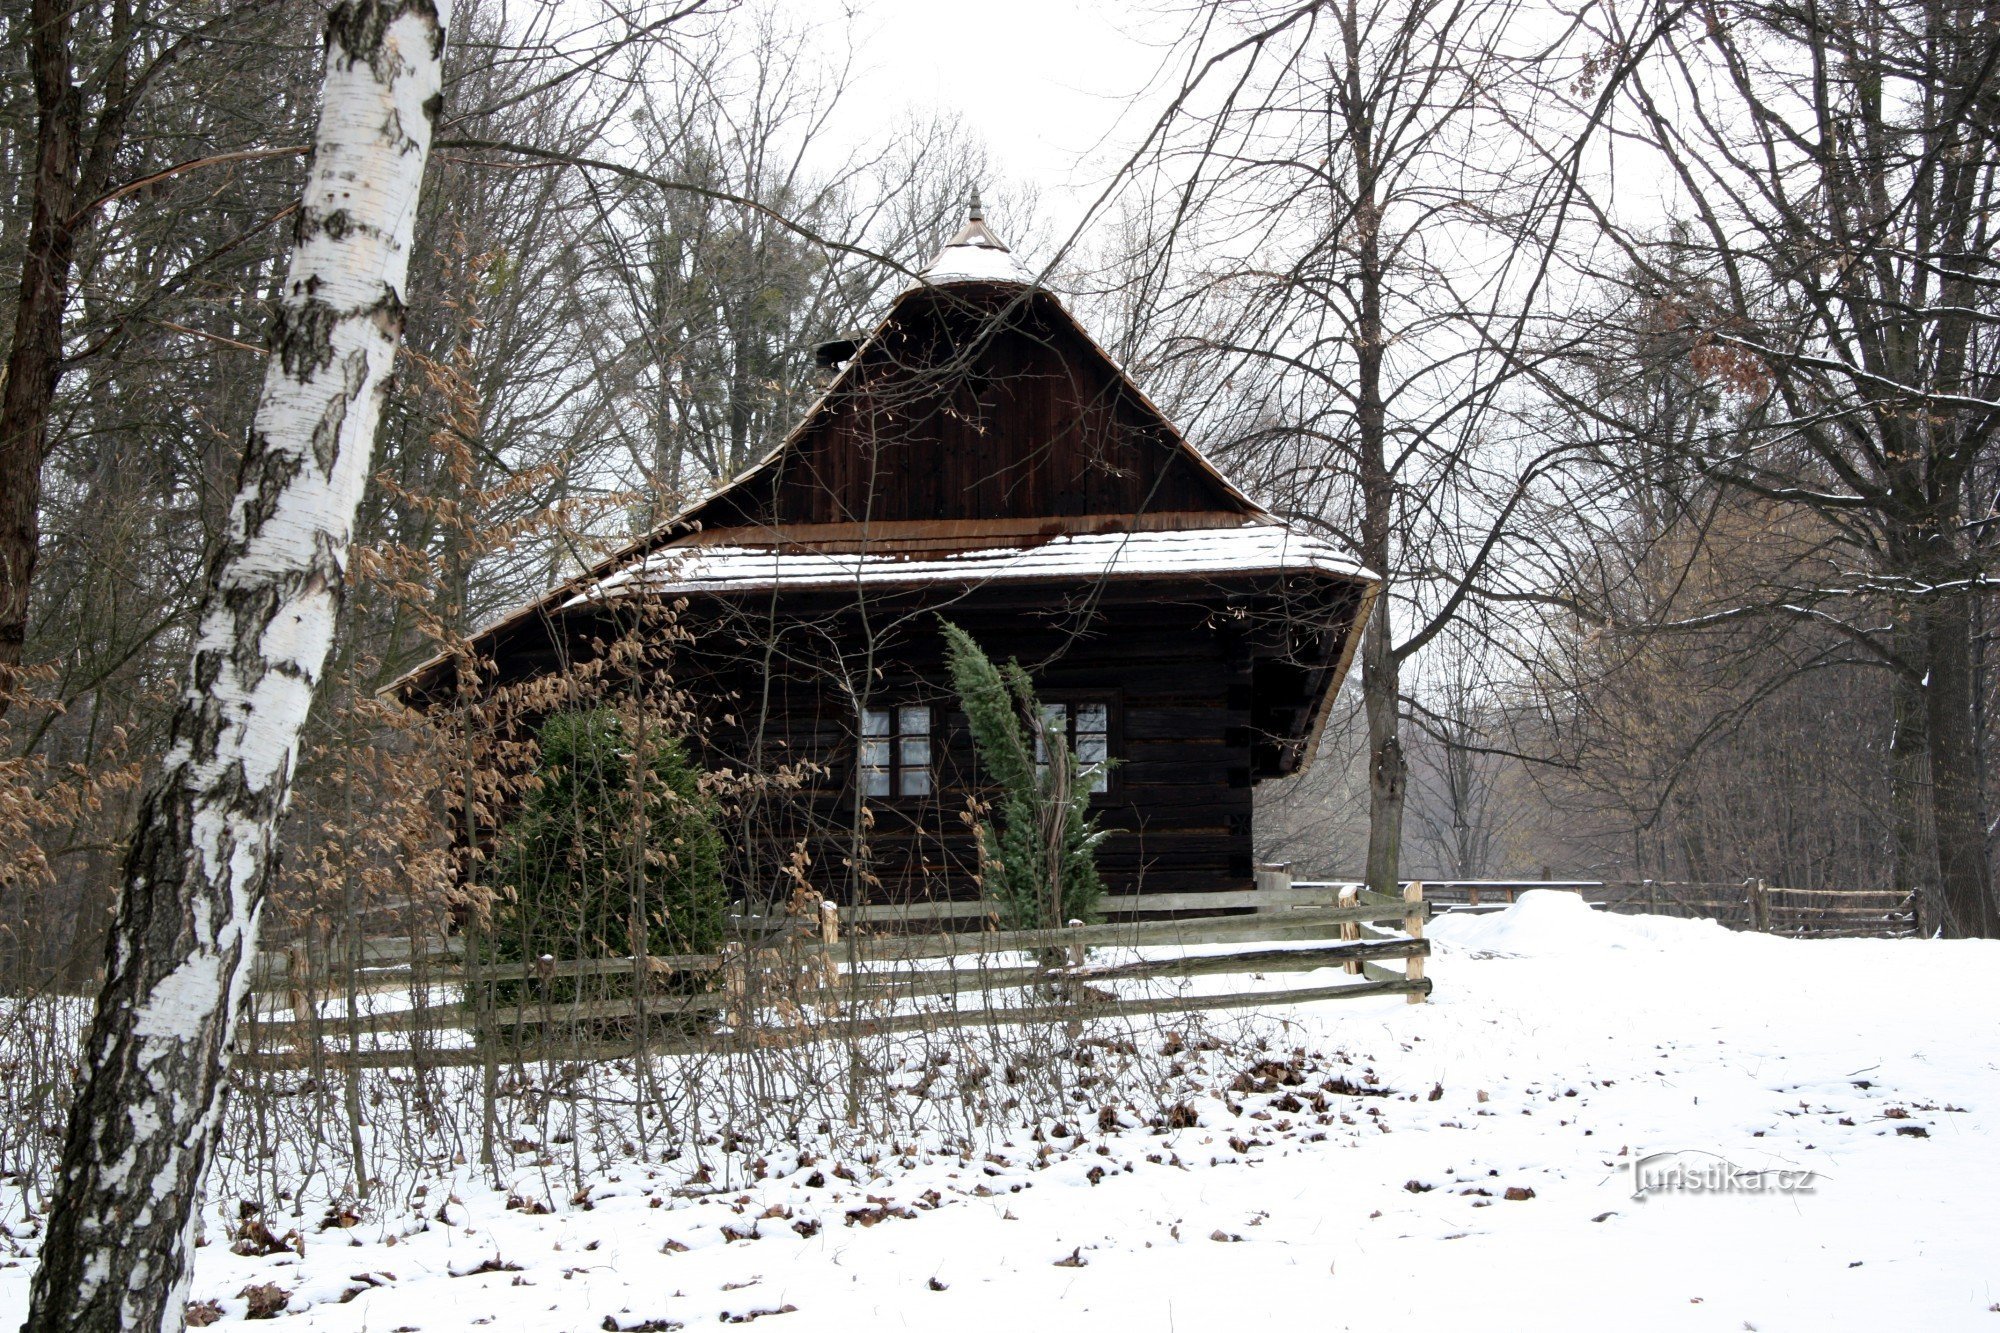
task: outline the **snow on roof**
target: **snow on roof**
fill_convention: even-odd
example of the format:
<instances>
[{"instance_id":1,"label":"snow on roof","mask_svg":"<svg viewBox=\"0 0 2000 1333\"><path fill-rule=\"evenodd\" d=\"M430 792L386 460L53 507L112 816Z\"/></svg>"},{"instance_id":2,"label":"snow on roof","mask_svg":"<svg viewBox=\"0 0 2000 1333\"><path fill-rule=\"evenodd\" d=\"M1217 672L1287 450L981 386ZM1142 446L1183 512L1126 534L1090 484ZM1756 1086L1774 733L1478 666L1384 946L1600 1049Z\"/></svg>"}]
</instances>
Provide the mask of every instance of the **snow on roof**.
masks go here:
<instances>
[{"instance_id":1,"label":"snow on roof","mask_svg":"<svg viewBox=\"0 0 2000 1333\"><path fill-rule=\"evenodd\" d=\"M1031 286L1036 279L985 224L982 205L976 188L971 195L967 222L920 273L920 285L966 281L1014 283Z\"/></svg>"},{"instance_id":2,"label":"snow on roof","mask_svg":"<svg viewBox=\"0 0 2000 1333\"><path fill-rule=\"evenodd\" d=\"M973 246L947 245L940 253L920 274L924 282L934 285L961 281L1000 282L1031 285L1035 278L1009 251Z\"/></svg>"},{"instance_id":3,"label":"snow on roof","mask_svg":"<svg viewBox=\"0 0 2000 1333\"><path fill-rule=\"evenodd\" d=\"M568 599L565 609L642 590L665 593L960 583L970 585L1017 581L1078 580L1196 575L1232 576L1313 572L1363 579L1375 577L1327 542L1272 523L1227 528L1060 536L1033 546L975 550L944 556L912 557L881 553L836 553L764 547L685 545L657 549Z\"/></svg>"}]
</instances>

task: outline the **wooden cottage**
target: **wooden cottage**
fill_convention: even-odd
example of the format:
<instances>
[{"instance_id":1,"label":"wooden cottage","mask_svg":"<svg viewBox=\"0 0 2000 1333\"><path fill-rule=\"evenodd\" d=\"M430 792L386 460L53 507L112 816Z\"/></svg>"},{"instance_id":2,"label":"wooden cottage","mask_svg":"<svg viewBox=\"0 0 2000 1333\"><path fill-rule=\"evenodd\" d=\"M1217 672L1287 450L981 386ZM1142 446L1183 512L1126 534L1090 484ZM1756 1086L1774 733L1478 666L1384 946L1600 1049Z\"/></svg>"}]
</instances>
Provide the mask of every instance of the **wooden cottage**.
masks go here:
<instances>
[{"instance_id":1,"label":"wooden cottage","mask_svg":"<svg viewBox=\"0 0 2000 1333\"><path fill-rule=\"evenodd\" d=\"M842 900L974 896L977 856L965 812L980 781L976 756L944 670L940 615L966 628L996 660L1018 659L1086 765L1108 838L1099 861L1110 892L1220 890L1252 886L1252 786L1308 764L1377 586L1342 550L1277 522L1208 463L986 226L975 199L968 222L864 340L821 349L834 377L790 436L747 472L630 547L481 633L476 648L501 683L576 667L636 605L678 605L678 634L660 664L701 711L700 756L713 768L804 767L805 784L731 829L746 883L782 892L781 863L803 846L815 890ZM438 697L450 664L435 661L405 679L405 698Z\"/></svg>"}]
</instances>

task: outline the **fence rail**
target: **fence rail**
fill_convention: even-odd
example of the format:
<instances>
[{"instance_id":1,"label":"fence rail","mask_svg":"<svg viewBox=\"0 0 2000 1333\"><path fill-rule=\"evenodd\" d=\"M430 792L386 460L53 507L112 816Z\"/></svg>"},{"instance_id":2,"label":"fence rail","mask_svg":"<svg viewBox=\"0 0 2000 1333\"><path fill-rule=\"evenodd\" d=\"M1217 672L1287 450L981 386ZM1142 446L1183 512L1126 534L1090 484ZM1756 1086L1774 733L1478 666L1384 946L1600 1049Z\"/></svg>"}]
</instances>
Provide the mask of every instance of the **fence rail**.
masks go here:
<instances>
[{"instance_id":1,"label":"fence rail","mask_svg":"<svg viewBox=\"0 0 2000 1333\"><path fill-rule=\"evenodd\" d=\"M1795 888L1751 879L1729 882L1554 880L1424 880L1425 899L1439 912L1496 911L1513 903L1521 892L1548 889L1577 892L1594 907L1611 912L1713 918L1726 927L1801 938L1904 937L1918 933L1919 923L1914 897L1894 890L1835 888ZM1339 881L1302 882L1316 889Z\"/></svg>"},{"instance_id":2,"label":"fence rail","mask_svg":"<svg viewBox=\"0 0 2000 1333\"><path fill-rule=\"evenodd\" d=\"M1105 901L1106 923L1039 930L999 930L987 903L923 903L822 909L818 921L799 916L737 917L734 940L715 954L495 962L466 958L461 942L370 940L364 969L340 977L340 995L320 994L312 951L299 945L259 956L252 979L256 1002L243 1032L244 1058L258 1064L396 1067L418 1059L418 1038L455 1031L468 1034L470 1045L426 1048L420 1058L430 1067L491 1061L494 1045L512 1043L514 1053L545 1042L552 1028L620 1027L605 1054L632 1054L635 1039L656 1051L707 1049L719 1035L767 1045L805 1038L836 1016L843 1034L876 1034L918 1027L971 1027L1267 1006L1401 993L1415 1004L1429 994L1423 887L1384 897L1353 885L1268 885L1247 892L1132 894ZM1222 976L1313 973L1331 968L1356 979L1335 984L1219 993L1115 994L1106 987ZM628 979L626 992L598 998L555 998L555 982ZM1187 945L1202 950L1115 961L1090 961L1088 949L1179 950ZM406 991L409 1007L361 1005L359 999ZM328 1050L328 1035L347 1037L346 1050ZM1308 947L1269 947L1293 939Z\"/></svg>"},{"instance_id":3,"label":"fence rail","mask_svg":"<svg viewBox=\"0 0 2000 1333\"><path fill-rule=\"evenodd\" d=\"M635 1038L653 1049L706 1049L721 1035L766 1045L804 1039L836 1015L844 1033L885 1033L925 1026L959 1027L1265 1006L1400 993L1414 1003L1427 996L1425 920L1434 913L1499 911L1531 888L1575 892L1600 910L1711 917L1732 928L1811 938L1912 935L1919 924L1910 898L1888 891L1785 887L1754 879L1736 883L1568 880L1443 880L1404 884L1397 895L1378 895L1351 881L1293 881L1284 867L1263 867L1252 890L1123 895L1105 901L1102 924L1027 931L999 929L990 903L955 901L822 908L817 920L788 915L736 917L732 942L713 954L496 961L466 958L462 939L373 937L316 951L303 939L259 956L252 977L257 1000L243 1040L249 1060L283 1066L307 1062L392 1067L421 1058L433 1066L491 1061L494 1044L546 1045L552 1029L619 1031L615 1053L630 1053ZM1332 968L1353 979L1339 983L1217 993L1119 994L1104 988L1229 976L1311 974ZM1089 949L1139 950L1157 956L1091 961ZM400 990L408 1005L376 1002Z\"/></svg>"}]
</instances>

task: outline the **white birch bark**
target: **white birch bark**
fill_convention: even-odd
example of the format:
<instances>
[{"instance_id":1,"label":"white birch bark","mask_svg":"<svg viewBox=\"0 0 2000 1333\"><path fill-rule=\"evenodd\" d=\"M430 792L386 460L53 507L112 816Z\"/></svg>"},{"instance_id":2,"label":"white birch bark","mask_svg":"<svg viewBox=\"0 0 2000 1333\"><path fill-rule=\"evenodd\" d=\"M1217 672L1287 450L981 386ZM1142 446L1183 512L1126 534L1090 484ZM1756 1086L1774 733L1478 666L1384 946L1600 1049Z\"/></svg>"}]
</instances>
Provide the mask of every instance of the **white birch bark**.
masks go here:
<instances>
[{"instance_id":1,"label":"white birch bark","mask_svg":"<svg viewBox=\"0 0 2000 1333\"><path fill-rule=\"evenodd\" d=\"M102 991L88 1045L88 1074L71 1122L25 1331L180 1330L201 1184L223 1105L226 1068L303 725L321 676L344 586L345 562L398 339L419 188L439 102L447 0L344 0L329 15L322 108L269 361L222 546L211 565L191 666L160 776L145 799L127 860Z\"/></svg>"}]
</instances>

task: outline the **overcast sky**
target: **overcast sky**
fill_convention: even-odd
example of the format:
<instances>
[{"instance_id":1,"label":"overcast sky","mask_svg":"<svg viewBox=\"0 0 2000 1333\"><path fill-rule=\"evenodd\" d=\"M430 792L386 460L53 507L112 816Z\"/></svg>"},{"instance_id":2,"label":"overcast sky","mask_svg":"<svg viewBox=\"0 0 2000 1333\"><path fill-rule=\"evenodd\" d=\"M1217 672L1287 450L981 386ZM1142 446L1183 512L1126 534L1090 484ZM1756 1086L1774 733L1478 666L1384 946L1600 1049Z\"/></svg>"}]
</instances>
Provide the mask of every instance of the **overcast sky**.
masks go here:
<instances>
[{"instance_id":1,"label":"overcast sky","mask_svg":"<svg viewBox=\"0 0 2000 1333\"><path fill-rule=\"evenodd\" d=\"M955 110L984 140L1001 169L1016 180L1040 189L1048 218L1063 234L1075 225L1104 182L1109 160L1127 154L1159 111L1158 88L1147 94L1164 56L1159 40L1175 33L1171 20L1147 16L1138 6L1094 0L855 0L854 34L861 51L850 104L889 118L906 108ZM848 6L838 0L788 0L800 10L837 26Z\"/></svg>"}]
</instances>

